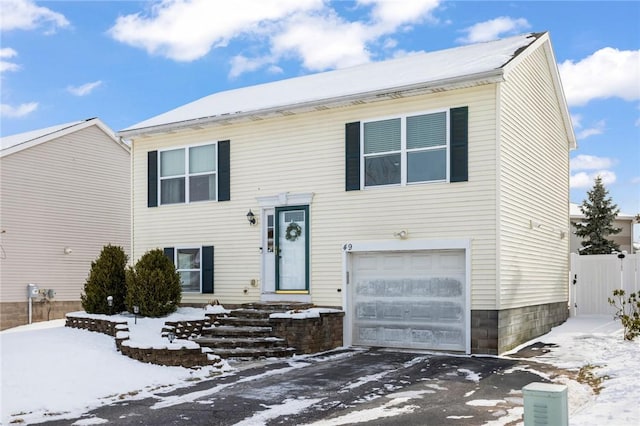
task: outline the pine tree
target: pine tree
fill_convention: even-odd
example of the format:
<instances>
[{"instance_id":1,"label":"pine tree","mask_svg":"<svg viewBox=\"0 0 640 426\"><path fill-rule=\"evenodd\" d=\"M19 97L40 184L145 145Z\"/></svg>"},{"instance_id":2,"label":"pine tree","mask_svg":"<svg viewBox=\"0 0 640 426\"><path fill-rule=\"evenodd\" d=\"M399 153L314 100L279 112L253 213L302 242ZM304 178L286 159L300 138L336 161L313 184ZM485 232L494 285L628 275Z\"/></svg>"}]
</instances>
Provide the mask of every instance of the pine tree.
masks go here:
<instances>
[{"instance_id":1,"label":"pine tree","mask_svg":"<svg viewBox=\"0 0 640 426\"><path fill-rule=\"evenodd\" d=\"M81 302L84 309L87 313L106 314L111 314L118 313L125 310L126 284L125 270L127 261L127 257L122 247L116 246L108 245L103 247L102 251L96 261L92 262L90 272L84 286L84 294L81 294ZM112 306L109 306L107 299L110 295L112 298Z\"/></svg>"},{"instance_id":2,"label":"pine tree","mask_svg":"<svg viewBox=\"0 0 640 426\"><path fill-rule=\"evenodd\" d=\"M151 317L160 317L175 312L181 300L182 290L180 276L173 264L165 255L161 249L155 249L147 252L140 258L134 267L129 267L126 273L127 293L125 303L129 311L133 312L133 306L138 306L141 315Z\"/></svg>"},{"instance_id":3,"label":"pine tree","mask_svg":"<svg viewBox=\"0 0 640 426\"><path fill-rule=\"evenodd\" d=\"M617 228L612 225L619 212L617 205L613 204L612 200L608 195L608 191L603 184L600 176L597 176L593 188L587 192L588 199L583 201L579 208L585 217L584 221L573 224L576 230L575 234L584 239L580 253L585 255L598 254L608 254L619 250L619 245L611 240L607 239L608 236L617 234L621 232L621 228Z\"/></svg>"}]
</instances>

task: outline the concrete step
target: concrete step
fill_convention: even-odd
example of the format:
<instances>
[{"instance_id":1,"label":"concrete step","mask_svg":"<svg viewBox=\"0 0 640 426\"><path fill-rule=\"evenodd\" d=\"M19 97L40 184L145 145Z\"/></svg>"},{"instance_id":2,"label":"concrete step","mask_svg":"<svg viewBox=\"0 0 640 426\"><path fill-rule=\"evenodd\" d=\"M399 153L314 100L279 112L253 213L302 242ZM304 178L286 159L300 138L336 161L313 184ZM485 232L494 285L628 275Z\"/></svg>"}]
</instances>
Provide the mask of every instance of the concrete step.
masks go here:
<instances>
[{"instance_id":1,"label":"concrete step","mask_svg":"<svg viewBox=\"0 0 640 426\"><path fill-rule=\"evenodd\" d=\"M268 311L275 312L284 312L292 310L303 310L308 309L313 307L314 305L310 303L296 302L263 302L261 303L257 302L255 303L248 303L242 305L242 309L247 309Z\"/></svg>"},{"instance_id":2,"label":"concrete step","mask_svg":"<svg viewBox=\"0 0 640 426\"><path fill-rule=\"evenodd\" d=\"M249 317L231 316L220 318L218 320L218 324L224 326L256 327L270 327L268 317Z\"/></svg>"},{"instance_id":3,"label":"concrete step","mask_svg":"<svg viewBox=\"0 0 640 426\"><path fill-rule=\"evenodd\" d=\"M213 349L213 353L225 359L231 358L250 359L272 357L287 357L295 354L295 349L286 347L275 347L273 348L219 348Z\"/></svg>"},{"instance_id":4,"label":"concrete step","mask_svg":"<svg viewBox=\"0 0 640 426\"><path fill-rule=\"evenodd\" d=\"M203 328L202 333L202 337L249 337L253 338L270 337L272 332L272 327L250 326L219 325L215 327Z\"/></svg>"},{"instance_id":5,"label":"concrete step","mask_svg":"<svg viewBox=\"0 0 640 426\"><path fill-rule=\"evenodd\" d=\"M192 340L201 346L215 349L224 348L255 348L262 349L280 347L287 344L286 343L285 339L274 337L199 337Z\"/></svg>"}]
</instances>

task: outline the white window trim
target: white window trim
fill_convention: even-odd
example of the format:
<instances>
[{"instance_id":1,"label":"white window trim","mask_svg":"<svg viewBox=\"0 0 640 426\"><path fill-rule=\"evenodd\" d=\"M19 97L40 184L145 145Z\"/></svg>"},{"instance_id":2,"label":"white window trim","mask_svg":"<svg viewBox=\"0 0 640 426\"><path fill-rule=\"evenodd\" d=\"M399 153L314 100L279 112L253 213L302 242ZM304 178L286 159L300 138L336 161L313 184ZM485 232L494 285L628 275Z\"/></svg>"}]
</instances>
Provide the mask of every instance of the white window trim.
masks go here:
<instances>
[{"instance_id":1,"label":"white window trim","mask_svg":"<svg viewBox=\"0 0 640 426\"><path fill-rule=\"evenodd\" d=\"M186 145L177 147L172 147L164 149L158 151L158 156L157 179L158 183L157 188L157 198L159 206L164 206L186 204L209 202L217 202L219 194L218 157L218 142L205 142L203 143ZM209 145L215 145L215 171L211 172L189 173L189 149ZM216 176L215 183L216 181L216 198L212 200L208 200L190 201L189 196L190 186L189 177L196 176L210 175L212 174ZM162 167L162 153L170 151L180 150L181 149L185 151L185 173L182 175L178 175L167 177L161 177ZM185 201L176 203L162 203L162 191L161 193L162 180L173 179L183 177L185 181L184 187L185 191Z\"/></svg>"},{"instance_id":2,"label":"white window trim","mask_svg":"<svg viewBox=\"0 0 640 426\"><path fill-rule=\"evenodd\" d=\"M186 244L182 245L177 245L173 246L174 250L174 264L177 272L184 271L199 271L199 291L184 291L181 281L181 292L191 294L202 294L202 264L203 262L202 257L203 245L193 244ZM199 249L200 265L200 269L178 269L178 250L187 250L189 249Z\"/></svg>"},{"instance_id":3,"label":"white window trim","mask_svg":"<svg viewBox=\"0 0 640 426\"><path fill-rule=\"evenodd\" d=\"M417 185L439 183L450 183L450 108L440 108L438 109L420 111L404 114L379 117L363 120L360 123L360 174L361 190L369 190L377 188L385 188L397 186ZM365 170L365 157L377 156L399 152L397 151L390 151L382 153L369 154L365 154L364 139L364 127L366 123L395 119L401 119L401 146L400 150L401 164L401 180L399 184L376 185L367 186L365 182L366 175ZM443 111L446 115L445 123L446 127L445 133L446 144L434 147L407 149L406 125L408 117L438 113ZM442 149L444 146L446 150L445 179L414 182L407 182L407 153L414 152L422 152L431 150Z\"/></svg>"}]
</instances>

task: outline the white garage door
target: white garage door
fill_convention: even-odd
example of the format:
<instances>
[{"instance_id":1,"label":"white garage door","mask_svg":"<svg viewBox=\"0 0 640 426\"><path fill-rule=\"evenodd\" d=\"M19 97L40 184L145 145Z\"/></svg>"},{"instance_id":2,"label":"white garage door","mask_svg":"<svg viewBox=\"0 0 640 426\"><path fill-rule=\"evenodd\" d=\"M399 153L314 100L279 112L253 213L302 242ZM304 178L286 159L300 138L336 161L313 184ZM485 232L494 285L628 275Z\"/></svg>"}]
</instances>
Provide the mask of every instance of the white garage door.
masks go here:
<instances>
[{"instance_id":1,"label":"white garage door","mask_svg":"<svg viewBox=\"0 0 640 426\"><path fill-rule=\"evenodd\" d=\"M409 252L373 252L353 253L351 289L352 337L354 345L375 346L437 350L464 351L466 347L466 314L467 310L464 250L425 250Z\"/></svg>"}]
</instances>

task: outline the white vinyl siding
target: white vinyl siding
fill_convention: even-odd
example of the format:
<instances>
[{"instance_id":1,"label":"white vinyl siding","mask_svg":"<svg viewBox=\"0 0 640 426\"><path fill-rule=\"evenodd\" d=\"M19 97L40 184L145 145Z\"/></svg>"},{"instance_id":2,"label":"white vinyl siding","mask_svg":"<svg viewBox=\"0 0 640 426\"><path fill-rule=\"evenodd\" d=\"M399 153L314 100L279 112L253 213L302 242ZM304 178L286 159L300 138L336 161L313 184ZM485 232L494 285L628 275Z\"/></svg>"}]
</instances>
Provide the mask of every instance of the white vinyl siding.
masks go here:
<instances>
[{"instance_id":1,"label":"white vinyl siding","mask_svg":"<svg viewBox=\"0 0 640 426\"><path fill-rule=\"evenodd\" d=\"M123 247L126 253L130 255L130 153L96 126L89 126L61 137L19 151L1 158L1 188L2 198L0 215L1 227L4 232L0 237L3 255L0 259L0 302L25 302L26 313L26 285L35 282L40 288L53 289L56 293L54 301L78 301L93 260L97 258L104 245L110 244ZM71 248L71 253L65 254L65 247Z\"/></svg>"},{"instance_id":2,"label":"white vinyl siding","mask_svg":"<svg viewBox=\"0 0 640 426\"><path fill-rule=\"evenodd\" d=\"M208 240L216 247L214 297L222 303L239 303L259 300L261 285L251 286L251 280L260 280L261 256L260 250L261 226L248 226L246 214L250 207L259 216L257 197L273 196L284 193L314 193L310 209L310 294L314 303L326 306L342 306L342 244L347 241L393 239L393 233L407 228L411 239L433 239L472 238L472 309L490 309L495 307L495 282L497 265L495 259L495 178L495 89L492 84L478 87L336 109L315 111L260 120L251 120L201 129L188 129L172 134L161 134L134 140L134 260L151 248L172 246L175 242ZM373 191L344 191L344 124L366 117L396 116L428 110L444 110L456 106L469 106L469 182L381 187ZM165 205L160 210L146 207L147 151L167 149L214 140L230 140L231 200L227 202ZM183 301L197 303L210 301L212 295L183 294Z\"/></svg>"},{"instance_id":3,"label":"white vinyl siding","mask_svg":"<svg viewBox=\"0 0 640 426\"><path fill-rule=\"evenodd\" d=\"M524 60L507 75L506 82L500 85L501 106L500 111L501 125L500 154L502 166L500 177L500 307L504 309L528 305L567 301L569 226L568 220L569 174L569 145L558 102L550 75L544 49L539 49ZM531 221L541 226L530 227Z\"/></svg>"}]
</instances>

